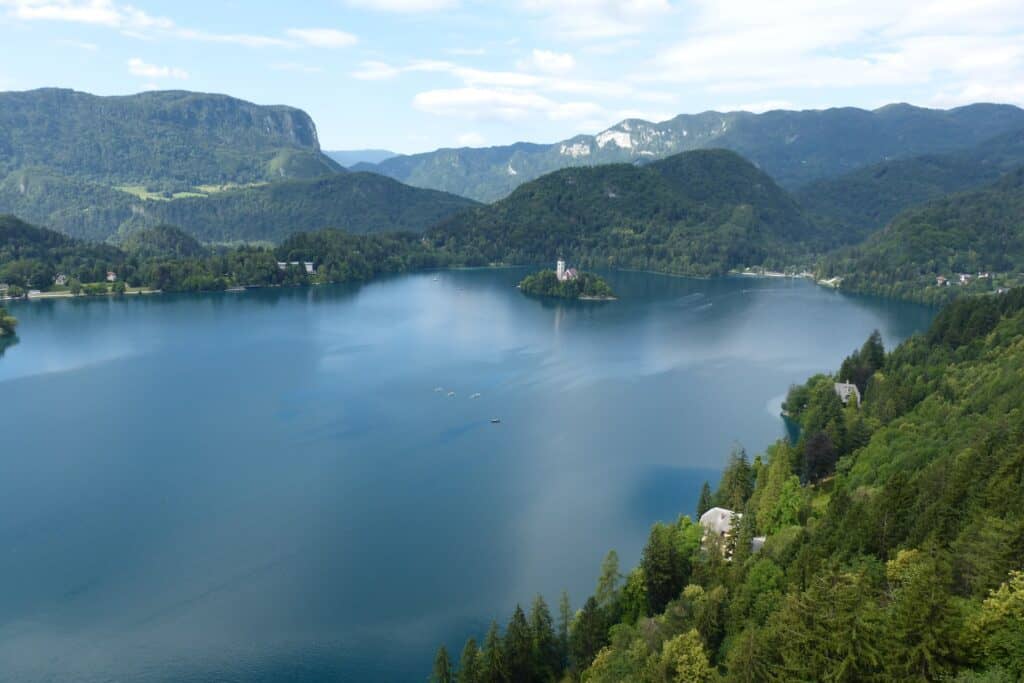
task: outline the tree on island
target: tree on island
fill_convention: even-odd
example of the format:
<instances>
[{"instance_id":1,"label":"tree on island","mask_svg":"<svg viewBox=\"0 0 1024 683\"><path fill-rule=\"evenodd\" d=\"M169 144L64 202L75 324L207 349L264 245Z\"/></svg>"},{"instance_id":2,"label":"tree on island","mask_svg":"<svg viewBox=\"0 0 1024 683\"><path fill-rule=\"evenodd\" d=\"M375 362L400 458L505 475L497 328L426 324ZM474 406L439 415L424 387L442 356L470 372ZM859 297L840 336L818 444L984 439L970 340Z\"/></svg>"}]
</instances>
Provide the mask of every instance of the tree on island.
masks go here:
<instances>
[{"instance_id":1,"label":"tree on island","mask_svg":"<svg viewBox=\"0 0 1024 683\"><path fill-rule=\"evenodd\" d=\"M528 276L521 281L519 285L521 291L526 294L570 299L586 298L605 299L614 298L614 294L608 283L596 274L581 271L575 278L559 280L557 273L553 270L547 269Z\"/></svg>"}]
</instances>

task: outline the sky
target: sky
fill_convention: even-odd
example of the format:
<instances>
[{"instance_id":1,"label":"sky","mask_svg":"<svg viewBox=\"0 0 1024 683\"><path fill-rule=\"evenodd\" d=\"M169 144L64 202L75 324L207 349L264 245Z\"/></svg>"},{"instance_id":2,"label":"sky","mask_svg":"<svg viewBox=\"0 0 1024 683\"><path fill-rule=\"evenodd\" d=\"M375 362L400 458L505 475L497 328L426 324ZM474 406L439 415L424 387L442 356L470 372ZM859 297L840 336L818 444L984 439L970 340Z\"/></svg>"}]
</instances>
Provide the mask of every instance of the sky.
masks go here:
<instances>
[{"instance_id":1,"label":"sky","mask_svg":"<svg viewBox=\"0 0 1024 683\"><path fill-rule=\"evenodd\" d=\"M837 106L877 107L895 101L942 108L980 101L1024 104L1024 0L619 0L305 0L281 1L111 0L0 0L0 24L5 58L0 63L0 91L63 86L102 95L126 94L153 89L179 89L224 93L262 104L287 104L306 110L315 120L323 149L385 148L405 154L445 147L499 145L517 141L554 142L579 133L595 133L627 117L664 120L678 114L714 110L816 109Z\"/></svg>"}]
</instances>

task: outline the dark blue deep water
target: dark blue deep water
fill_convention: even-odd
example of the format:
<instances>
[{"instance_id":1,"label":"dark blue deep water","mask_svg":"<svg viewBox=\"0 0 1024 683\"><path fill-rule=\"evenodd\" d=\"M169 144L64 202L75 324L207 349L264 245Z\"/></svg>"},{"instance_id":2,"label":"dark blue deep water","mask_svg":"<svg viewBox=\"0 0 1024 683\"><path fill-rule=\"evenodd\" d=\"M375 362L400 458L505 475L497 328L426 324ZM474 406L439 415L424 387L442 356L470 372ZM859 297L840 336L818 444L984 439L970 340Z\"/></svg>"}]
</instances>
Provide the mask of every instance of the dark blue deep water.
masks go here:
<instances>
[{"instance_id":1,"label":"dark blue deep water","mask_svg":"<svg viewBox=\"0 0 1024 683\"><path fill-rule=\"evenodd\" d=\"M735 443L755 453L786 433L778 408L789 384L834 368L877 327L889 345L927 326L933 312L922 307L846 296L800 281L743 279L692 280L637 273L607 274L622 300L611 303L551 303L527 298L513 288L523 270L478 270L404 276L363 286L251 291L246 293L24 303L11 307L21 323L20 340L0 357L0 679L22 681L423 681L440 641L459 651L464 639L541 591L554 608L564 587L577 607L592 588L602 556L615 547L627 568L636 563L650 523L692 511L702 480L715 477Z\"/></svg>"}]
</instances>

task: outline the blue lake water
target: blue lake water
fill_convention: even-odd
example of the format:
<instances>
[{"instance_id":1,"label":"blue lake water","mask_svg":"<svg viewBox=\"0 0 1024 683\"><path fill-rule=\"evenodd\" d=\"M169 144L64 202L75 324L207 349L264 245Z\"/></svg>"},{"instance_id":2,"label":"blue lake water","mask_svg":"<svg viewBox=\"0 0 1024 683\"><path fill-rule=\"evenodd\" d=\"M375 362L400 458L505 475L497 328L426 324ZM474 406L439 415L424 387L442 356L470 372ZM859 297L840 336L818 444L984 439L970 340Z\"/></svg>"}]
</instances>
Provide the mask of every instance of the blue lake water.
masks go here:
<instances>
[{"instance_id":1,"label":"blue lake water","mask_svg":"<svg viewBox=\"0 0 1024 683\"><path fill-rule=\"evenodd\" d=\"M785 434L778 407L789 384L835 367L877 327L890 345L927 326L934 312L924 307L842 295L802 281L737 278L694 280L639 273L607 273L621 300L610 303L555 303L527 298L513 288L525 271L509 269L409 275L361 286L23 303L10 308L21 321L19 342L0 356L0 679L23 681L423 681L440 641L459 652L463 641L541 591L554 608L564 587L577 607L593 587L600 561L610 547L618 550L626 568L636 563L650 523L692 512L702 481L715 478L735 443L755 453Z\"/></svg>"}]
</instances>

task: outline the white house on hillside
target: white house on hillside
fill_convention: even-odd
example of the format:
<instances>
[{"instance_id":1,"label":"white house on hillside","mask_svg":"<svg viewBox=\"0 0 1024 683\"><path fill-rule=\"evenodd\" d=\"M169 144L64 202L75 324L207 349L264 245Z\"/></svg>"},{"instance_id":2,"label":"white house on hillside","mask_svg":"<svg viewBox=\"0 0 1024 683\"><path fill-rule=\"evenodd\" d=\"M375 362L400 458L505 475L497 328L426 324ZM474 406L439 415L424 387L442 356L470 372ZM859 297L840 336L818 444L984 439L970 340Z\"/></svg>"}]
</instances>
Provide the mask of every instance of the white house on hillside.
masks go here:
<instances>
[{"instance_id":1,"label":"white house on hillside","mask_svg":"<svg viewBox=\"0 0 1024 683\"><path fill-rule=\"evenodd\" d=\"M838 382L834 384L834 390L844 405L848 404L851 396L855 396L857 406L860 407L861 403L861 395L859 389L855 384L848 382Z\"/></svg>"}]
</instances>

